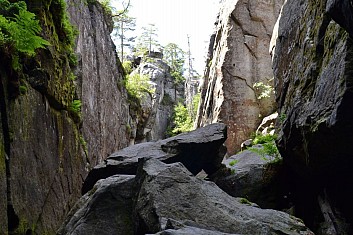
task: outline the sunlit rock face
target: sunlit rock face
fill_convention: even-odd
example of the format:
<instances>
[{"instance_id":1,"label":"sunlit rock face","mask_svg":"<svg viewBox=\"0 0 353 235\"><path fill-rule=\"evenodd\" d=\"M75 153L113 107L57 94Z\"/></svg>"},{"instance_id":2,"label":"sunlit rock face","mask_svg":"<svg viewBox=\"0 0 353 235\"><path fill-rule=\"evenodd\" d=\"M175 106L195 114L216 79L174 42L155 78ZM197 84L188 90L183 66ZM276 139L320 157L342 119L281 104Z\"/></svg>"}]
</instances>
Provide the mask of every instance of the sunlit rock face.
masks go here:
<instances>
[{"instance_id":1,"label":"sunlit rock face","mask_svg":"<svg viewBox=\"0 0 353 235\"><path fill-rule=\"evenodd\" d=\"M271 67L271 58L268 51L270 41L273 28L279 13L283 0L264 0L260 1L256 0L228 0L223 3L216 28L216 32L211 39L210 51L201 94L201 102L197 124L199 127L214 122L225 122L228 126L228 138L226 144L229 154L232 154L240 150L240 146L243 141L249 138L250 134L255 131L263 116L269 115L275 108L273 92L270 92L269 97L261 98L263 89L254 87L255 84L261 82L266 85L273 86L273 75Z\"/></svg>"},{"instance_id":2,"label":"sunlit rock face","mask_svg":"<svg viewBox=\"0 0 353 235\"><path fill-rule=\"evenodd\" d=\"M349 188L352 183L353 149L353 114L351 106L353 101L352 88L353 71L352 14L353 10L352 1L322 1L306 0L304 1L289 1L285 3L274 34L272 50L276 89L276 99L279 106L278 111L281 120L278 124L279 136L278 145L281 153L287 165L294 171L293 176L294 199L296 207L296 215L301 216L307 224L320 234L352 234L351 224L353 213L352 193Z\"/></svg>"},{"instance_id":3,"label":"sunlit rock face","mask_svg":"<svg viewBox=\"0 0 353 235\"><path fill-rule=\"evenodd\" d=\"M83 1L69 0L67 4L70 15L71 21L76 27L79 32L77 39L76 48L75 52L78 57L78 66L76 70L78 95L82 102L82 117L83 121L82 126L83 136L87 142L88 152L88 157L94 165L100 162L110 154L117 150L127 146L129 142L129 134L127 129L129 109L126 92L123 86L123 71L120 62L117 58L114 45L110 37L112 29L112 20L107 16L103 14L104 10L99 4L95 3L88 4Z\"/></svg>"},{"instance_id":4,"label":"sunlit rock face","mask_svg":"<svg viewBox=\"0 0 353 235\"><path fill-rule=\"evenodd\" d=\"M145 92L141 100L141 105L140 112L136 112L133 120L131 120L132 143L140 143L148 141L154 141L166 138L167 134L167 130L172 120L173 111L176 104L184 99L184 83L177 83L171 74L171 69L165 61L163 61L163 54L161 53L154 52L143 58L141 64L134 70L132 74L137 73L142 76L147 76L150 80L150 84L153 92Z\"/></svg>"}]
</instances>

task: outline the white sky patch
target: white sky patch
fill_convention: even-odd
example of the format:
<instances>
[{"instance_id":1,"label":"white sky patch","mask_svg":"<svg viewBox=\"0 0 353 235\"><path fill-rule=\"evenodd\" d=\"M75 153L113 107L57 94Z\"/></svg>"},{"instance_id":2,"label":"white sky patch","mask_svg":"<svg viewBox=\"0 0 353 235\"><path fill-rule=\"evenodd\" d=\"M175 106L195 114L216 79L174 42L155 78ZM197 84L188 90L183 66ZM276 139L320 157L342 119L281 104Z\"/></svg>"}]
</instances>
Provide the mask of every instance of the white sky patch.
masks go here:
<instances>
[{"instance_id":1,"label":"white sky patch","mask_svg":"<svg viewBox=\"0 0 353 235\"><path fill-rule=\"evenodd\" d=\"M210 36L213 32L215 19L219 9L218 4L219 0L131 0L131 5L129 15L136 18L136 28L135 35L139 35L139 30L150 23L155 24L158 29L158 36L159 43L163 46L169 43L175 43L181 47L184 51L187 51L187 35L190 35L191 52L194 59L193 66L198 72L202 76L205 65L205 59L209 42Z\"/></svg>"}]
</instances>

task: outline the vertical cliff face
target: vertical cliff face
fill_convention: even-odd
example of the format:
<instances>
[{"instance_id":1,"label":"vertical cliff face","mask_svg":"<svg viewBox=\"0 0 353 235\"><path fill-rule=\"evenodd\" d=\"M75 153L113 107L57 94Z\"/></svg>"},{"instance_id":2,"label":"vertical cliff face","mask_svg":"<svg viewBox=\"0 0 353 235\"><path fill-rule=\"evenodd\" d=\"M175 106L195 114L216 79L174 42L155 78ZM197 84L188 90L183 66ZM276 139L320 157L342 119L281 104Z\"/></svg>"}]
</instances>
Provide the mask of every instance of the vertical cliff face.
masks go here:
<instances>
[{"instance_id":1,"label":"vertical cliff face","mask_svg":"<svg viewBox=\"0 0 353 235\"><path fill-rule=\"evenodd\" d=\"M124 99L126 95L124 89L118 90L122 77L110 38L110 22L105 19L102 7L97 4L79 0L67 2L71 13L72 22L78 27L77 49L73 48L78 56L78 66L73 62L71 48L64 23L66 11L63 1L58 0L50 1L29 2L28 9L36 14L43 28L43 37L52 44L45 49L38 50L34 58L24 57L19 59L23 69L19 73L11 69L11 56L6 49L0 47L0 56L2 60L0 67L0 109L1 113L0 138L0 190L5 197L0 197L0 234L15 232L19 234L53 234L62 222L64 217L80 196L82 183L86 176L89 168L112 152L127 145L128 137L125 131L128 112ZM82 104L82 114L72 107L75 100Z\"/></svg>"},{"instance_id":2,"label":"vertical cliff face","mask_svg":"<svg viewBox=\"0 0 353 235\"><path fill-rule=\"evenodd\" d=\"M101 5L97 3L92 3L88 4L83 1L69 0L68 3L71 22L75 25L79 32L75 51L78 58L78 66L76 70L77 80L77 85L79 88L79 96L82 101L82 116L83 120L82 127L83 136L87 142L88 154L91 163L95 165L100 162L113 152L127 146L129 138L126 128L129 113L128 108L126 92L122 86L123 82L122 68L115 51L115 47L110 37L112 29L112 23L111 19L103 14L104 11Z\"/></svg>"},{"instance_id":3,"label":"vertical cliff face","mask_svg":"<svg viewBox=\"0 0 353 235\"><path fill-rule=\"evenodd\" d=\"M145 58L144 57L142 62L134 72L143 75L147 75L150 79L154 91L153 94L146 93L146 95L142 98L141 103L142 113L136 116L140 117L130 121L131 123L135 143L139 143L149 141L154 141L166 138L168 127L171 121L174 109L174 105L179 101L184 99L184 85L181 83L177 83L170 73L170 67L162 60L163 54L154 52L156 53Z\"/></svg>"},{"instance_id":4,"label":"vertical cliff face","mask_svg":"<svg viewBox=\"0 0 353 235\"><path fill-rule=\"evenodd\" d=\"M228 128L228 138L226 144L229 154L233 154L240 149L240 144L245 140L249 138L251 132L254 132L261 121L261 117L265 116L271 113L275 108L273 95L267 98L261 98L261 89L256 89L253 84L273 85L273 74L271 68L271 60L268 50L272 30L278 16L283 0L268 0L264 1L246 0L226 0L223 4L216 29L216 34L210 39L215 42L212 44L213 52L205 72L205 80L201 94L201 104L199 112L198 126L202 126L214 122L223 122L227 124Z\"/></svg>"},{"instance_id":5,"label":"vertical cliff face","mask_svg":"<svg viewBox=\"0 0 353 235\"><path fill-rule=\"evenodd\" d=\"M353 77L353 47L352 34L353 10L352 1L320 1L306 0L304 1L286 1L276 27L273 40L275 44L271 45L276 87L276 97L279 107L280 120L277 127L280 131L278 143L280 151L286 163L293 171L293 196L296 207L296 213L303 218L305 222L320 234L352 234L353 212L352 193L350 189L352 184L353 150L353 120L351 105L353 101L352 85Z\"/></svg>"}]
</instances>

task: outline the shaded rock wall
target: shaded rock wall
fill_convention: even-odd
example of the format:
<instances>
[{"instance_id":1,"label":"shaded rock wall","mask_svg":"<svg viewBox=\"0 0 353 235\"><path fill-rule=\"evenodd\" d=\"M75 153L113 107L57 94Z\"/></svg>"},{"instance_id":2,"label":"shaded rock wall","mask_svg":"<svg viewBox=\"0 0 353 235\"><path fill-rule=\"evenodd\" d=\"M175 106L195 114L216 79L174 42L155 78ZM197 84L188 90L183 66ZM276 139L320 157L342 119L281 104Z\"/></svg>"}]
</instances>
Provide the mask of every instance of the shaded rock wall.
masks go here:
<instances>
[{"instance_id":1,"label":"shaded rock wall","mask_svg":"<svg viewBox=\"0 0 353 235\"><path fill-rule=\"evenodd\" d=\"M36 14L43 28L43 35L52 45L39 51L34 58L20 58L23 68L23 72L17 73L11 69L11 57L0 47L0 56L2 60L0 67L0 109L1 113L0 156L0 189L3 196L0 200L0 234L15 232L19 234L53 234L81 194L81 187L89 168L112 152L127 145L128 137L125 133L128 111L124 102L126 95L124 89L118 90L119 82L122 78L112 43L109 37L110 31L110 22L104 16L102 7L98 4L85 3L79 0L67 2L70 10L73 23L77 25L78 33L76 53L78 57L79 66L75 67L70 59L70 51L61 20L62 12L60 1L43 1L29 2L28 9ZM73 100L82 100L82 117L70 108ZM72 71L78 76L73 80Z\"/></svg>"},{"instance_id":2,"label":"shaded rock wall","mask_svg":"<svg viewBox=\"0 0 353 235\"><path fill-rule=\"evenodd\" d=\"M99 163L111 153L128 145L129 138L129 134L126 127L129 113L129 108L127 102L127 96L122 84L123 75L121 63L117 58L114 45L110 37L112 29L112 23L111 19L103 14L104 11L100 4L88 4L78 0L69 0L68 3L71 22L76 26L79 32L75 51L79 60L79 64L75 72L77 76L78 95L82 102L82 116L83 120L82 127L83 137L87 143L88 151L88 156L92 164L95 165Z\"/></svg>"},{"instance_id":3,"label":"shaded rock wall","mask_svg":"<svg viewBox=\"0 0 353 235\"><path fill-rule=\"evenodd\" d=\"M320 234L351 234L352 230L353 212L352 193L349 189L352 183L353 149L352 145L353 137L353 114L351 110L351 105L353 101L352 84L353 78L353 46L352 35L348 36L352 29L352 15L353 10L352 1L320 1L306 0L304 1L288 1L284 4L282 12L274 32L273 45L271 45L276 87L276 99L279 106L278 112L280 117L278 124L279 135L278 146L286 164L293 170L292 185L297 215L303 218L305 222Z\"/></svg>"},{"instance_id":4,"label":"shaded rock wall","mask_svg":"<svg viewBox=\"0 0 353 235\"><path fill-rule=\"evenodd\" d=\"M210 58L205 72L205 76L201 94L201 102L197 124L199 127L214 122L223 122L227 124L228 128L228 138L226 144L228 149L228 153L232 154L240 150L240 144L245 140L249 138L250 133L254 132L261 121L261 117L269 115L275 108L273 96L259 100L259 92L254 89L253 84L259 82L263 82L264 84L273 85L271 65L271 60L268 49L273 27L279 14L280 8L283 2L282 0L264 0L260 1L250 0L225 0L220 13L215 35L211 37L213 51Z\"/></svg>"}]
</instances>

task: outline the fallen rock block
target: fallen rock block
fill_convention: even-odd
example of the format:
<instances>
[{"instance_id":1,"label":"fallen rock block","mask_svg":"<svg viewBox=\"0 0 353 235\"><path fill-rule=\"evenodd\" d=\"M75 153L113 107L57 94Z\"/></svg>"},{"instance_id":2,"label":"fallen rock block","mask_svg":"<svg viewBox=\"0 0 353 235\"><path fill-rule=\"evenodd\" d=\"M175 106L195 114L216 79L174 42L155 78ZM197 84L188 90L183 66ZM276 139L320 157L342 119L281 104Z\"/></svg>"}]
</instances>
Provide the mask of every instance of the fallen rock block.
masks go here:
<instances>
[{"instance_id":1,"label":"fallen rock block","mask_svg":"<svg viewBox=\"0 0 353 235\"><path fill-rule=\"evenodd\" d=\"M199 129L160 141L143 143L131 146L123 149L110 155L105 162L94 167L89 173L84 183L82 190L82 194L88 192L99 179L103 179L116 174L122 174L135 175L137 168L139 158L145 157L158 159L166 163L181 162L195 175L203 169L208 174L214 174L221 166L222 160L226 151L223 145L227 135L225 125L221 123L215 123Z\"/></svg>"}]
</instances>

